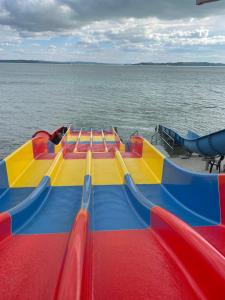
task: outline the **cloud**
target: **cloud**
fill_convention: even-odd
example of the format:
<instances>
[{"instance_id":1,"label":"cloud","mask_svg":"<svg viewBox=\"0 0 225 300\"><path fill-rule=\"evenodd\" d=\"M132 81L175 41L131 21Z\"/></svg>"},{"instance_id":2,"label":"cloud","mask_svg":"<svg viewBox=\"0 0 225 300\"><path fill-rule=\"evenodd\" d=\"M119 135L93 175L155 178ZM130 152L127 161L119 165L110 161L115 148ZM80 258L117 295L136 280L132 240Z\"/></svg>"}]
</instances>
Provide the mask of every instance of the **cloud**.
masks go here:
<instances>
[{"instance_id":1,"label":"cloud","mask_svg":"<svg viewBox=\"0 0 225 300\"><path fill-rule=\"evenodd\" d=\"M20 35L19 34L16 30L11 28L8 26L2 26L0 29L0 46L3 47L9 47L11 45L16 45L20 44L22 40Z\"/></svg>"},{"instance_id":2,"label":"cloud","mask_svg":"<svg viewBox=\"0 0 225 300\"><path fill-rule=\"evenodd\" d=\"M72 9L68 6L62 3L52 0L0 0L0 24L10 26L20 31L35 32L55 32L72 28L77 26L77 22L73 16L74 15Z\"/></svg>"},{"instance_id":3,"label":"cloud","mask_svg":"<svg viewBox=\"0 0 225 300\"><path fill-rule=\"evenodd\" d=\"M21 53L25 53L22 58L31 59L60 60L73 61L80 60L104 62L124 63L128 63L144 61L162 61L193 60L224 61L225 41L225 26L223 22L223 17L218 17L210 18L208 17L203 19L176 20L160 20L156 18L147 18L139 19L131 18L127 19L125 18L115 21L100 21L85 25L78 29L73 29L70 35L39 36L27 37L20 37L16 31L8 28L4 35L5 36L4 43L0 43L0 47L5 49L4 55L10 58L21 58ZM215 25L220 23L220 27ZM0 31L0 40L1 38L1 29ZM8 34L10 38L6 39ZM3 55L3 51L1 51L1 56Z\"/></svg>"},{"instance_id":4,"label":"cloud","mask_svg":"<svg viewBox=\"0 0 225 300\"><path fill-rule=\"evenodd\" d=\"M138 18L155 17L159 19L170 20L194 17L204 17L210 15L217 15L225 13L225 6L223 1L199 7L195 5L195 0L108 0L0 0L0 24L10 26L21 31L30 32L61 32L81 27L86 24L97 21L110 20L117 20L121 18Z\"/></svg>"},{"instance_id":5,"label":"cloud","mask_svg":"<svg viewBox=\"0 0 225 300\"><path fill-rule=\"evenodd\" d=\"M193 60L224 61L225 41L225 25L224 21L225 7L225 0L200 7L194 5L196 0L60 0L0 0L0 38L1 58L14 58L56 60L84 60L91 61L128 63L142 61L162 61Z\"/></svg>"},{"instance_id":6,"label":"cloud","mask_svg":"<svg viewBox=\"0 0 225 300\"><path fill-rule=\"evenodd\" d=\"M87 20L99 20L126 17L142 18L147 17L156 17L160 19L176 19L188 17L195 17L204 16L212 14L217 14L221 13L221 9L225 10L224 3L217 3L217 5L204 6L200 8L195 5L195 0L149 0L80 0L65 0L61 1L71 7L76 14L78 19Z\"/></svg>"},{"instance_id":7,"label":"cloud","mask_svg":"<svg viewBox=\"0 0 225 300\"><path fill-rule=\"evenodd\" d=\"M199 20L197 19L190 19L185 21L181 20L174 21L170 20L165 21L161 21L155 18L135 19L134 18L124 19L116 22L114 21L106 21L96 22L91 25L84 26L80 29L72 33L75 39L74 44L78 46L89 45L99 45L99 48L109 47L114 48L129 49L133 49L133 51L148 51L157 48L190 46L217 45L225 44L225 25L222 26L215 32L215 23L223 24L223 17L217 17L213 23L211 19L207 18Z\"/></svg>"}]
</instances>

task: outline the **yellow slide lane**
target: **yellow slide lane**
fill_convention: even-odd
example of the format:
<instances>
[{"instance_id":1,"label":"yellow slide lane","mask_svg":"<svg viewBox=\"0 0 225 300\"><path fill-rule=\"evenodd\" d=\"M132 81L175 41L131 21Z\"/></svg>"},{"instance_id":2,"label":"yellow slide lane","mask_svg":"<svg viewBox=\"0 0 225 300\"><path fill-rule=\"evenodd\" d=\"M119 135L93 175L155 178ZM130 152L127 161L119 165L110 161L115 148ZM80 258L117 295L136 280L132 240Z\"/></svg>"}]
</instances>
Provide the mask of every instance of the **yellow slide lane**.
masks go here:
<instances>
[{"instance_id":1,"label":"yellow slide lane","mask_svg":"<svg viewBox=\"0 0 225 300\"><path fill-rule=\"evenodd\" d=\"M5 159L7 170L9 186L12 187L36 187L39 183L47 171L51 164L53 160L34 160L33 157L32 141L30 140L10 155Z\"/></svg>"},{"instance_id":2,"label":"yellow slide lane","mask_svg":"<svg viewBox=\"0 0 225 300\"><path fill-rule=\"evenodd\" d=\"M129 172L133 179L136 185L137 184L158 184L161 182L146 163L143 158L124 158L125 163Z\"/></svg>"},{"instance_id":3,"label":"yellow slide lane","mask_svg":"<svg viewBox=\"0 0 225 300\"><path fill-rule=\"evenodd\" d=\"M163 167L164 161L164 157L155 147L150 144L147 140L143 139L143 146L142 157L140 158L123 158L123 160L126 166L128 171L132 177L136 185L137 184L160 184L162 180Z\"/></svg>"},{"instance_id":4,"label":"yellow slide lane","mask_svg":"<svg viewBox=\"0 0 225 300\"><path fill-rule=\"evenodd\" d=\"M143 146L142 157L140 158L124 158L124 160L128 170L136 184L160 184L162 180L163 169L164 161L164 157L155 147L150 144L147 140L143 139Z\"/></svg>"},{"instance_id":5,"label":"yellow slide lane","mask_svg":"<svg viewBox=\"0 0 225 300\"><path fill-rule=\"evenodd\" d=\"M93 142L103 142L103 138L102 135L98 135L98 136L93 135Z\"/></svg>"},{"instance_id":6,"label":"yellow slide lane","mask_svg":"<svg viewBox=\"0 0 225 300\"><path fill-rule=\"evenodd\" d=\"M23 172L20 175L11 186L14 187L37 187L43 177L51 166L53 160L33 160L28 168Z\"/></svg>"},{"instance_id":7,"label":"yellow slide lane","mask_svg":"<svg viewBox=\"0 0 225 300\"><path fill-rule=\"evenodd\" d=\"M116 159L117 158L112 158L114 159L93 159L92 164L93 168L92 169L92 183L95 185L110 185L123 184L123 176L121 176L120 168Z\"/></svg>"},{"instance_id":8,"label":"yellow slide lane","mask_svg":"<svg viewBox=\"0 0 225 300\"><path fill-rule=\"evenodd\" d=\"M115 140L115 135L113 134L107 134L109 135L105 135L105 138L106 142L115 141L116 139Z\"/></svg>"},{"instance_id":9,"label":"yellow slide lane","mask_svg":"<svg viewBox=\"0 0 225 300\"><path fill-rule=\"evenodd\" d=\"M66 141L69 142L76 142L78 138L78 136L76 136L68 134L66 138Z\"/></svg>"},{"instance_id":10,"label":"yellow slide lane","mask_svg":"<svg viewBox=\"0 0 225 300\"><path fill-rule=\"evenodd\" d=\"M34 159L33 154L33 147L32 140L30 140L20 147L14 152L8 156L5 160L7 171L9 187L19 188L20 187L37 187L43 177L46 175L54 160L55 159ZM62 151L62 144L60 143L57 145L55 145L55 153ZM68 133L64 136L64 140L68 138Z\"/></svg>"},{"instance_id":11,"label":"yellow slide lane","mask_svg":"<svg viewBox=\"0 0 225 300\"><path fill-rule=\"evenodd\" d=\"M57 174L54 175L54 178L51 178L53 187L54 186L72 186L83 185L83 180L85 173L85 159L65 159L60 162L60 166L59 166Z\"/></svg>"},{"instance_id":12,"label":"yellow slide lane","mask_svg":"<svg viewBox=\"0 0 225 300\"><path fill-rule=\"evenodd\" d=\"M81 135L80 138L80 142L90 142L91 136L89 135Z\"/></svg>"}]
</instances>

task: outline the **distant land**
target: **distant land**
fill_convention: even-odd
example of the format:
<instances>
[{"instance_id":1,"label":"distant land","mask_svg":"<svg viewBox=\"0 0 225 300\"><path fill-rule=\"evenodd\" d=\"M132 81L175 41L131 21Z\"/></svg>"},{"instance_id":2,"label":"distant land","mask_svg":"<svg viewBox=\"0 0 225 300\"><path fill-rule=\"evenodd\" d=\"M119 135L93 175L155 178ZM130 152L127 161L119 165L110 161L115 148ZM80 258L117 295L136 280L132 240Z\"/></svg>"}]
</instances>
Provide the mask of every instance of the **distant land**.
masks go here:
<instances>
[{"instance_id":1,"label":"distant land","mask_svg":"<svg viewBox=\"0 0 225 300\"><path fill-rule=\"evenodd\" d=\"M224 63L220 63L200 62L169 62L163 63L145 62L139 62L141 63L121 64L113 64L116 65L121 65L140 66L196 66L203 67L212 66L216 66L220 67L220 66L224 67L225 65ZM94 62L76 61L66 61L62 62L58 61L54 61L34 60L1 60L0 58L0 63L24 63L43 64L103 64L114 65L111 63L102 63Z\"/></svg>"},{"instance_id":2,"label":"distant land","mask_svg":"<svg viewBox=\"0 0 225 300\"><path fill-rule=\"evenodd\" d=\"M90 62L74 61L76 62L70 61L72 62L68 61L63 62L57 61L52 61L36 60L1 60L0 58L0 63L27 63L44 64L101 64L103 63Z\"/></svg>"},{"instance_id":3,"label":"distant land","mask_svg":"<svg viewBox=\"0 0 225 300\"><path fill-rule=\"evenodd\" d=\"M217 63L201 62L177 62L171 63L173 62L161 63L144 62L140 62L142 63L137 63L133 65L143 65L164 66L225 66L225 64L221 63Z\"/></svg>"}]
</instances>

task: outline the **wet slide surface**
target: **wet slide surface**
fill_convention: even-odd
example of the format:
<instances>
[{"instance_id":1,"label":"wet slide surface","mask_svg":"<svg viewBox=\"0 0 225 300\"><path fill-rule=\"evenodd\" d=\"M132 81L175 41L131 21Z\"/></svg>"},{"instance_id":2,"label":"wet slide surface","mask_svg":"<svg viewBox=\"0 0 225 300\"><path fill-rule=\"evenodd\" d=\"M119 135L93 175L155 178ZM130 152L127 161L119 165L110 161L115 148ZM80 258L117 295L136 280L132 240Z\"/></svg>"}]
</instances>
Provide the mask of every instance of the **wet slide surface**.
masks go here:
<instances>
[{"instance_id":1,"label":"wet slide surface","mask_svg":"<svg viewBox=\"0 0 225 300\"><path fill-rule=\"evenodd\" d=\"M1 299L53 299L59 274L67 244L68 234L44 234L46 235L37 234L33 235L15 235L9 240L3 243L0 248L1 253L0 258L1 271L0 272L0 277Z\"/></svg>"},{"instance_id":2,"label":"wet slide surface","mask_svg":"<svg viewBox=\"0 0 225 300\"><path fill-rule=\"evenodd\" d=\"M183 239L182 231L193 235L199 233L194 244L210 248L212 258L215 253L215 265L225 255L224 228L218 215L219 200L218 185L215 177L190 179L188 174L177 176L175 167L170 165L161 154L140 137L131 138L131 152L125 152L125 147L114 130L81 130L69 129L60 146L55 147L55 153L48 156L45 152L45 160L30 155L27 163L21 163L17 156L13 163L25 166L22 177L18 173L13 179L10 169L13 164L9 163L4 174L8 174L8 184L2 194L0 209L10 215L13 231L0 242L0 286L2 299L158 299L213 299L211 290L205 289L206 283L203 278L187 265L183 254L186 248L190 249L189 257L195 261L196 257L201 270L202 253L192 247L188 240ZM84 231L80 231L78 217L82 212L89 220ZM8 226L3 216L0 215L0 232ZM188 198L193 195L189 185L198 190L198 195L188 202ZM217 278L217 274L207 267L208 279ZM168 182L168 171L172 179L183 178L181 182ZM183 247L173 248L170 243L171 240ZM199 185L200 180L210 182L208 191L203 182ZM161 216L157 214L156 206L163 209ZM224 292L219 285L214 284L220 294ZM206 263L206 251L203 255L203 268ZM64 274L68 274L68 280L64 281ZM168 220L161 218L168 213ZM199 200L201 209L195 204ZM202 207L204 201L206 213ZM65 264L70 257L69 264Z\"/></svg>"},{"instance_id":3,"label":"wet slide surface","mask_svg":"<svg viewBox=\"0 0 225 300\"><path fill-rule=\"evenodd\" d=\"M93 235L93 290L94 298L99 299L191 299L197 299L196 295L188 283L186 279L174 262L165 252L149 228L142 230L121 230L117 232L107 231L95 232Z\"/></svg>"},{"instance_id":4,"label":"wet slide surface","mask_svg":"<svg viewBox=\"0 0 225 300\"><path fill-rule=\"evenodd\" d=\"M196 227L196 231L200 233L204 238L218 250L222 253L223 256L225 256L225 226L223 225L220 225L216 226L198 227Z\"/></svg>"},{"instance_id":5,"label":"wet slide surface","mask_svg":"<svg viewBox=\"0 0 225 300\"><path fill-rule=\"evenodd\" d=\"M12 238L2 242L0 260L0 264L2 267L2 271L0 271L0 281L1 295L2 299L53 299L62 265L67 245L69 233L77 213L80 209L82 196L82 186L54 186L51 187L44 203L39 210ZM57 178L58 182L62 174L59 170Z\"/></svg>"},{"instance_id":6,"label":"wet slide surface","mask_svg":"<svg viewBox=\"0 0 225 300\"><path fill-rule=\"evenodd\" d=\"M111 184L107 181L107 185L97 185L93 187L93 203L91 215L92 221L93 255L92 269L93 285L93 298L98 299L168 299L169 296L172 299L196 299L195 293L193 292L184 276L172 260L166 254L164 250L158 242L149 226L150 218L148 223L144 222L132 206L125 185ZM139 162L131 167L135 171L134 178L138 181L149 182L153 180L148 174L147 167ZM120 176L119 170L115 168L110 170L110 177L106 173L102 174L105 182L111 178L116 178ZM99 160L97 166L93 165L93 176L101 170L101 165ZM138 176L138 167L142 167L143 173ZM163 279L163 291L159 292ZM126 160L127 165L132 165L128 158Z\"/></svg>"},{"instance_id":7,"label":"wet slide surface","mask_svg":"<svg viewBox=\"0 0 225 300\"><path fill-rule=\"evenodd\" d=\"M16 231L15 235L3 240L0 245L1 252L0 259L1 270L0 271L0 279L1 299L54 299L56 289L64 258L67 246L69 234L76 216L81 206L85 159L81 161L69 160L62 160L56 168L57 172L52 175L51 184L48 188L47 192L41 200L42 204L35 210L34 214L25 216L24 225ZM13 184L3 191L0 205L1 211L8 210L26 202L28 197L34 192L43 176L47 175L49 169L54 163L54 159L36 160L29 157L30 161L28 167L24 169L23 173L12 179ZM16 159L15 166L22 163Z\"/></svg>"}]
</instances>

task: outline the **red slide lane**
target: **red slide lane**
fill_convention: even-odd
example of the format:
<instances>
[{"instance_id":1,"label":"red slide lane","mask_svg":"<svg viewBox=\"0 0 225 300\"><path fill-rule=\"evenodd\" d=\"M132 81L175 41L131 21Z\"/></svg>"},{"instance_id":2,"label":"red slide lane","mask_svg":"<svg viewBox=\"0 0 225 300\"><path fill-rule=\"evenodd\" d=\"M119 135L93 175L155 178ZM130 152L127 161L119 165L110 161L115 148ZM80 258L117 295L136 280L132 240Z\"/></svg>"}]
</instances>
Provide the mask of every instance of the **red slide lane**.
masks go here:
<instances>
[{"instance_id":1,"label":"red slide lane","mask_svg":"<svg viewBox=\"0 0 225 300\"><path fill-rule=\"evenodd\" d=\"M111 299L136 299L142 300L150 299L159 300L166 299L181 300L199 299L195 292L189 284L184 275L174 261L156 239L151 229L145 229L141 230L99 231L92 233L93 237L93 251L92 274L93 288L92 292L93 298L100 300Z\"/></svg>"},{"instance_id":2,"label":"red slide lane","mask_svg":"<svg viewBox=\"0 0 225 300\"><path fill-rule=\"evenodd\" d=\"M195 230L202 236L212 245L225 257L225 226L223 225L219 225L215 226L210 226L194 227L194 231Z\"/></svg>"},{"instance_id":3,"label":"red slide lane","mask_svg":"<svg viewBox=\"0 0 225 300\"><path fill-rule=\"evenodd\" d=\"M10 236L11 236L12 232L11 234L11 226L12 228L11 221L11 217L8 212L1 212L0 215L0 242Z\"/></svg>"},{"instance_id":4,"label":"red slide lane","mask_svg":"<svg viewBox=\"0 0 225 300\"><path fill-rule=\"evenodd\" d=\"M199 295L204 295L200 299L224 299L225 291L225 258L184 222L162 208L154 207L152 211L152 229L111 231L98 231L90 233L93 244L93 254L91 248L89 253L86 252L86 245L88 234L88 213L82 210L78 214L68 243L69 234L21 235L14 236L0 244L0 286L2 299L6 300L11 299L12 295L17 299L33 299L53 299L56 293L57 299L88 299L92 298L100 299L199 299ZM92 264L92 274L87 271L88 278L84 278L85 262L85 255L93 259ZM161 244L156 237L156 234L165 242ZM172 249L173 255L170 257L168 248ZM181 263L186 271L182 272L180 268Z\"/></svg>"},{"instance_id":5,"label":"red slide lane","mask_svg":"<svg viewBox=\"0 0 225 300\"><path fill-rule=\"evenodd\" d=\"M152 223L152 228L160 238L165 249L168 249L168 252L173 253L174 260L182 264L187 275L190 279L190 283L192 280L201 290L206 299L214 299L221 300L225 298L225 257L219 252L200 235L184 222L169 212L159 207L155 207L151 209L152 217L151 216Z\"/></svg>"},{"instance_id":6,"label":"red slide lane","mask_svg":"<svg viewBox=\"0 0 225 300\"><path fill-rule=\"evenodd\" d=\"M59 274L67 244L68 238L68 234L41 234L39 235L16 235L5 241L0 244L0 283L1 299L7 300L18 299L16 300L33 299L46 299L50 300L53 299Z\"/></svg>"}]
</instances>

